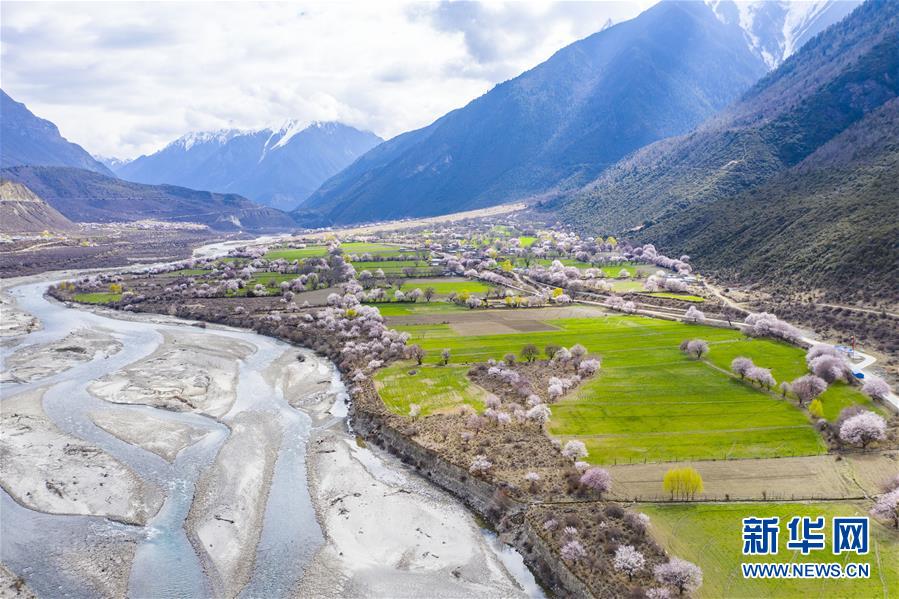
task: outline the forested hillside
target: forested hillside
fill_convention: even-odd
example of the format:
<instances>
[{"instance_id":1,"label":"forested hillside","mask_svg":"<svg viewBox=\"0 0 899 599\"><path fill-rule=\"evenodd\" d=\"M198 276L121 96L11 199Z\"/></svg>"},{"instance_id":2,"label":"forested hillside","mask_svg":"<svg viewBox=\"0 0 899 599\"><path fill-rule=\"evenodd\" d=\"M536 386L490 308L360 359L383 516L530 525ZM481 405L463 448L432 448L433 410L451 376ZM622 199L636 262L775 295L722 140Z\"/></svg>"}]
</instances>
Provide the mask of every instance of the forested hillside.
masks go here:
<instances>
[{"instance_id":1,"label":"forested hillside","mask_svg":"<svg viewBox=\"0 0 899 599\"><path fill-rule=\"evenodd\" d=\"M755 280L847 290L883 296L895 294L896 234L897 230L896 145L899 138L895 101L899 88L899 2L869 1L844 20L813 40L745 94L739 102L688 135L658 142L625 159L584 191L549 204L579 227L629 234L641 240L651 240L672 251L694 253L697 265Z\"/></svg>"}]
</instances>

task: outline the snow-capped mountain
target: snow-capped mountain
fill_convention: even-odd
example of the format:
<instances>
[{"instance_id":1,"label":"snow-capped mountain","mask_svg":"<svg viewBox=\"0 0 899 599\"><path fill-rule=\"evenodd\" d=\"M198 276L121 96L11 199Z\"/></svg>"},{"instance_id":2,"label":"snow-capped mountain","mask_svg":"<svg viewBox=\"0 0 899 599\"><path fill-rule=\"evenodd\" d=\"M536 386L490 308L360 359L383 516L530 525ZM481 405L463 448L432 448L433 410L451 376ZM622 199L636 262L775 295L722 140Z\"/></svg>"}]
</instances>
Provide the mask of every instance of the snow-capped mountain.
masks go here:
<instances>
[{"instance_id":1,"label":"snow-capped mountain","mask_svg":"<svg viewBox=\"0 0 899 599\"><path fill-rule=\"evenodd\" d=\"M334 122L307 122L289 120L278 127L255 130L226 129L207 132L191 132L177 139L158 152L112 168L121 178L143 183L166 183L223 192L238 193L266 205L287 210L294 208L314 191L324 181L341 170L383 140L372 133Z\"/></svg>"},{"instance_id":2,"label":"snow-capped mountain","mask_svg":"<svg viewBox=\"0 0 899 599\"><path fill-rule=\"evenodd\" d=\"M860 4L860 0L705 0L723 23L739 25L750 47L772 70L797 50L807 41L831 25L841 20Z\"/></svg>"},{"instance_id":3,"label":"snow-capped mountain","mask_svg":"<svg viewBox=\"0 0 899 599\"><path fill-rule=\"evenodd\" d=\"M97 154L92 154L93 158L113 171L124 166L132 161L131 159L120 159L115 157L105 156Z\"/></svg>"}]
</instances>

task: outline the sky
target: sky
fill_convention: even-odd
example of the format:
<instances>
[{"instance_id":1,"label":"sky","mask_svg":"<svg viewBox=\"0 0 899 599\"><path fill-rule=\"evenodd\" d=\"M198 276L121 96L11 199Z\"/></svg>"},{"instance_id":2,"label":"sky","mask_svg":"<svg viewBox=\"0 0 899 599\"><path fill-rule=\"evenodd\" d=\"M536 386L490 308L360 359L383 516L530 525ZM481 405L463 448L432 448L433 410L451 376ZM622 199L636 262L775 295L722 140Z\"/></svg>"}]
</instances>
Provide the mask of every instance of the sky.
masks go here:
<instances>
[{"instance_id":1,"label":"sky","mask_svg":"<svg viewBox=\"0 0 899 599\"><path fill-rule=\"evenodd\" d=\"M423 126L548 58L555 51L602 28L609 19L615 23L635 17L655 0L619 2L395 2L391 1L247 3L124 2L80 3L11 2L3 0L0 27L0 87L38 116L54 121L64 136L97 155L131 158L156 151L187 132L230 128L253 129L276 126L290 118L302 121L340 121L387 138Z\"/></svg>"}]
</instances>

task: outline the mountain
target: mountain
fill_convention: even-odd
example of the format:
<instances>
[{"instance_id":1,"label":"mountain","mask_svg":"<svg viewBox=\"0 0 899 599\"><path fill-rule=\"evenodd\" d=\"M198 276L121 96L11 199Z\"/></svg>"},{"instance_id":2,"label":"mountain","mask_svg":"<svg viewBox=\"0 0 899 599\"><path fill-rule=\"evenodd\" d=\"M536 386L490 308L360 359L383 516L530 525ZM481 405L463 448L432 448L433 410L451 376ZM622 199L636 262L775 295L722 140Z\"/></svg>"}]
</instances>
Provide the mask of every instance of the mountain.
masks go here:
<instances>
[{"instance_id":1,"label":"mountain","mask_svg":"<svg viewBox=\"0 0 899 599\"><path fill-rule=\"evenodd\" d=\"M169 185L153 185L133 183L81 169L58 167L27 167L6 168L0 171L0 176L24 185L69 219L82 222L116 222L149 219L179 222L193 222L205 224L215 229L226 230L244 229L258 231L288 230L294 226L292 219L285 213L269 207L260 206L239 195L213 193Z\"/></svg>"},{"instance_id":2,"label":"mountain","mask_svg":"<svg viewBox=\"0 0 899 599\"><path fill-rule=\"evenodd\" d=\"M46 231L66 231L76 228L73 223L23 185L4 179L0 179L0 230L4 233L34 233Z\"/></svg>"},{"instance_id":3,"label":"mountain","mask_svg":"<svg viewBox=\"0 0 899 599\"><path fill-rule=\"evenodd\" d=\"M441 118L425 128L400 135L370 151L345 170L323 184L296 212L300 222L318 225L445 213L487 206L537 194L578 187L627 154L658 139L686 132L735 99L768 70L763 60L749 48L738 25L723 23L706 3L670 1L657 4L634 19L610 27L561 49L545 62Z\"/></svg>"},{"instance_id":4,"label":"mountain","mask_svg":"<svg viewBox=\"0 0 899 599\"><path fill-rule=\"evenodd\" d=\"M109 176L115 176L108 168L96 160L80 146L70 142L61 136L56 125L31 113L25 105L14 100L4 91L0 89L0 168L25 165L46 166L66 166L85 169Z\"/></svg>"},{"instance_id":5,"label":"mountain","mask_svg":"<svg viewBox=\"0 0 899 599\"><path fill-rule=\"evenodd\" d=\"M155 184L166 183L240 194L266 205L290 210L305 199L326 180L382 141L375 134L338 123L315 123L305 126L295 121L289 121L277 130L266 129L255 131L228 130L194 133L183 136L156 153L113 167L119 177L132 181Z\"/></svg>"},{"instance_id":6,"label":"mountain","mask_svg":"<svg viewBox=\"0 0 899 599\"><path fill-rule=\"evenodd\" d=\"M131 159L122 159L94 154L93 158L105 166L113 172L117 169L121 168L131 162Z\"/></svg>"},{"instance_id":7,"label":"mountain","mask_svg":"<svg viewBox=\"0 0 899 599\"><path fill-rule=\"evenodd\" d=\"M808 41L828 27L840 21L860 4L861 0L705 0L722 22L739 26L743 31L745 41L756 54L771 68L775 68Z\"/></svg>"},{"instance_id":8,"label":"mountain","mask_svg":"<svg viewBox=\"0 0 899 599\"><path fill-rule=\"evenodd\" d=\"M652 144L619 163L580 193L548 203L566 220L586 230L627 231L639 240L652 240L671 252L692 254L698 267L725 275L738 275L740 279L801 289L843 290L844 298L894 295L897 287L899 191L897 187L899 128L896 116L899 73L899 2L869 0L844 20L817 36L751 89L737 103L688 134Z\"/></svg>"}]
</instances>

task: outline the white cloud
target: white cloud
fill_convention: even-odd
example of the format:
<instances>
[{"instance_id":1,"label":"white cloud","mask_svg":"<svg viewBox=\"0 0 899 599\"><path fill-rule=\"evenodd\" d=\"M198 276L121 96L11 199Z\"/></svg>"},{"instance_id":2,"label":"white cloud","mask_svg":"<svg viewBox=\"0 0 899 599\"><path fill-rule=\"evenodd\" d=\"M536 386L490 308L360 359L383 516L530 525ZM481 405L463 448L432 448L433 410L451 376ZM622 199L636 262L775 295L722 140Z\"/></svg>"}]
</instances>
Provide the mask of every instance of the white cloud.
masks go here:
<instances>
[{"instance_id":1,"label":"white cloud","mask_svg":"<svg viewBox=\"0 0 899 599\"><path fill-rule=\"evenodd\" d=\"M597 30L610 18L615 22L631 18L653 1L632 2L492 3L307 2L299 3L4 3L2 25L2 88L38 115L56 122L64 135L94 153L126 157L151 152L188 131L228 127L255 128L277 124L286 119L337 120L374 131L385 138L424 125L549 57L554 51Z\"/></svg>"}]
</instances>

